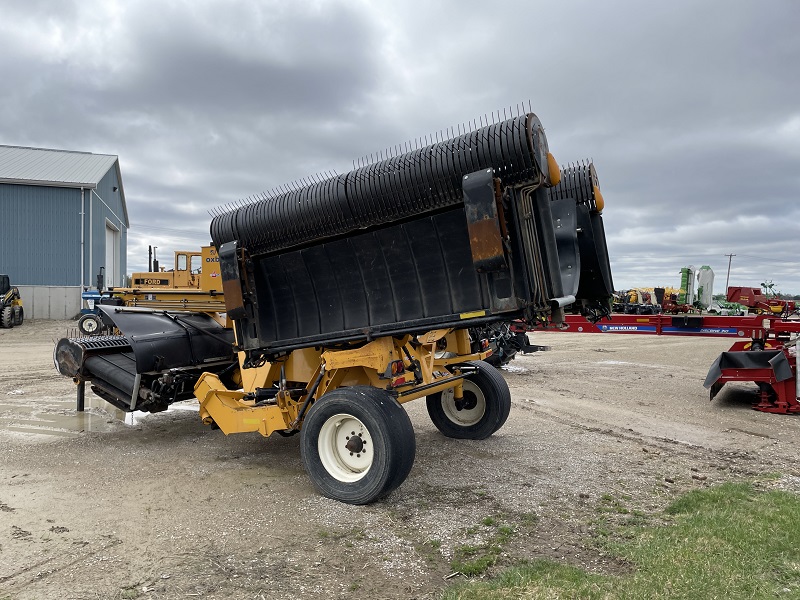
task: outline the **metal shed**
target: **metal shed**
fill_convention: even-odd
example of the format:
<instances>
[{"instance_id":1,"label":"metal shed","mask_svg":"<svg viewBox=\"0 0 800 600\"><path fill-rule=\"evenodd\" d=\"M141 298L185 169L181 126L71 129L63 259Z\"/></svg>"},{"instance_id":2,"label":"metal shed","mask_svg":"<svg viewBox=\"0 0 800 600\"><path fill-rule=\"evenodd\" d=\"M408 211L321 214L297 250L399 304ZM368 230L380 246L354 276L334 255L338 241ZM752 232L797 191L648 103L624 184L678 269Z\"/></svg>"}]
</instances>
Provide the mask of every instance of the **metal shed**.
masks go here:
<instances>
[{"instance_id":1,"label":"metal shed","mask_svg":"<svg viewBox=\"0 0 800 600\"><path fill-rule=\"evenodd\" d=\"M106 285L122 285L126 270L127 235L129 223L118 156L71 151L0 145L0 273L7 273L23 295L27 316L35 318L71 318L80 311L80 293L84 287L93 287L102 266Z\"/></svg>"}]
</instances>

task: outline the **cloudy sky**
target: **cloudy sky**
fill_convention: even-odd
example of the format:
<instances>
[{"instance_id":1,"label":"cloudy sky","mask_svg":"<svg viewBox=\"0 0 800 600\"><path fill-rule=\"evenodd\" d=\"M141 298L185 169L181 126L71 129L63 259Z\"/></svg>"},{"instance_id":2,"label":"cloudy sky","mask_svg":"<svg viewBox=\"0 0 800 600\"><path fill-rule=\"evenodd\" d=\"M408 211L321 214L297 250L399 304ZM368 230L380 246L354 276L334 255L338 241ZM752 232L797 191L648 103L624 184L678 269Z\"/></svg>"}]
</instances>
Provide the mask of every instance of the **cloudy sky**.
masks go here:
<instances>
[{"instance_id":1,"label":"cloudy sky","mask_svg":"<svg viewBox=\"0 0 800 600\"><path fill-rule=\"evenodd\" d=\"M680 267L708 265L716 272L715 291L723 291L731 253L731 285L756 286L769 279L784 293L800 294L800 6L795 0L751 1L503 1L263 0L237 1L7 0L0 14L0 144L77 150L119 155L130 218L128 271L146 269L148 244L158 246L162 261L174 248L192 249L209 242L209 209L324 171L346 172L359 157L528 101L545 125L551 150L560 163L593 158L606 202L605 221L616 288L679 284Z\"/></svg>"}]
</instances>

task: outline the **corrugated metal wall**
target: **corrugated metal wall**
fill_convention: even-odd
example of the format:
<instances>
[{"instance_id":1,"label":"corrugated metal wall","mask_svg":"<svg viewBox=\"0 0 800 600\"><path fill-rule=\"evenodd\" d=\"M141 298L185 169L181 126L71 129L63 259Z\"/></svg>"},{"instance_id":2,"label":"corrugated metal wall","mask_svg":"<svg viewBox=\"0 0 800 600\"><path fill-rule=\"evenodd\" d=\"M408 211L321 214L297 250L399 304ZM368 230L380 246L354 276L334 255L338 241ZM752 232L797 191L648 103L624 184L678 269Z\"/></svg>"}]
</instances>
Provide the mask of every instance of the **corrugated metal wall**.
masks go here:
<instances>
[{"instance_id":1,"label":"corrugated metal wall","mask_svg":"<svg viewBox=\"0 0 800 600\"><path fill-rule=\"evenodd\" d=\"M38 285L71 286L80 285L80 233L81 191L77 189L20 185L0 184L0 273L9 273L12 285Z\"/></svg>"},{"instance_id":2,"label":"corrugated metal wall","mask_svg":"<svg viewBox=\"0 0 800 600\"><path fill-rule=\"evenodd\" d=\"M119 231L119 276L117 281L106 281L106 285L120 285L122 277L126 272L127 232L117 169L112 167L99 183L95 191L86 188L83 192L84 224L84 274L81 282L81 221L82 195L80 189L6 184L0 183L0 273L8 273L13 285L76 286L95 287L97 274L106 261L106 233L107 221Z\"/></svg>"}]
</instances>

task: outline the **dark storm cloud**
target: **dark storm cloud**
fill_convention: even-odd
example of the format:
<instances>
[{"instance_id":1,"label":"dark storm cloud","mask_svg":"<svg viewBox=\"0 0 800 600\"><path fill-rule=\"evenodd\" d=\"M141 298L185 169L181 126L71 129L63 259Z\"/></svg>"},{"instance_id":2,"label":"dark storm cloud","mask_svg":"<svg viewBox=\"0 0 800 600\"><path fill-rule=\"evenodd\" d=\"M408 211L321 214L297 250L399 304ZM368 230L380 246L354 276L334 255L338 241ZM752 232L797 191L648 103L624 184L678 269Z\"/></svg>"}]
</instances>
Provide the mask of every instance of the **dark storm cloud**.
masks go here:
<instances>
[{"instance_id":1,"label":"dark storm cloud","mask_svg":"<svg viewBox=\"0 0 800 600\"><path fill-rule=\"evenodd\" d=\"M143 245L136 237L208 241L209 208L300 177L323 162L315 149L315 137L329 148L352 107L364 102L364 95L379 76L371 47L376 29L344 2L313 6L254 3L235 6L155 3L128 10L120 24L110 17L105 25L112 33L100 40L100 56L91 42L59 56L59 38L80 35L86 13L62 6L63 14L46 14L47 2L30 11L10 15L36 35L19 37L17 45L9 45L3 69L6 76L4 142L120 154L132 225L130 248ZM35 48L37 35L53 47L48 57Z\"/></svg>"},{"instance_id":2,"label":"dark storm cloud","mask_svg":"<svg viewBox=\"0 0 800 600\"><path fill-rule=\"evenodd\" d=\"M231 38L207 38L198 19L187 20L181 12L173 10L158 15L154 27L141 22L141 29L133 30L125 44L140 49L136 62L130 65L107 91L107 101L126 110L161 110L200 113L209 120L255 118L267 112L274 116L294 118L298 115L339 117L362 96L375 75L376 65L369 52L371 34L362 17L342 4L317 13L302 12L280 15L264 15L260 30L247 21L249 14L240 14L242 31L231 31ZM211 15L205 15L206 27L214 25L218 21ZM225 12L225 20L230 21L230 15Z\"/></svg>"},{"instance_id":3,"label":"dark storm cloud","mask_svg":"<svg viewBox=\"0 0 800 600\"><path fill-rule=\"evenodd\" d=\"M733 252L731 280L742 286L773 278L784 291L800 293L800 271L793 248L800 233L800 107L800 79L794 75L800 50L800 5L788 0L769 3L679 1L661 5L634 1L533 3L523 2L319 2L143 2L118 4L38 1L4 8L0 29L0 66L4 82L0 112L1 142L119 154L133 228L129 234L130 268L142 268L148 242L163 250L208 242L209 209L324 170L347 171L356 159L505 108L516 113L518 103L527 100L546 126L551 148L560 163L593 157L607 203L606 226L617 287L677 283L680 266L708 264L722 277Z\"/></svg>"}]
</instances>

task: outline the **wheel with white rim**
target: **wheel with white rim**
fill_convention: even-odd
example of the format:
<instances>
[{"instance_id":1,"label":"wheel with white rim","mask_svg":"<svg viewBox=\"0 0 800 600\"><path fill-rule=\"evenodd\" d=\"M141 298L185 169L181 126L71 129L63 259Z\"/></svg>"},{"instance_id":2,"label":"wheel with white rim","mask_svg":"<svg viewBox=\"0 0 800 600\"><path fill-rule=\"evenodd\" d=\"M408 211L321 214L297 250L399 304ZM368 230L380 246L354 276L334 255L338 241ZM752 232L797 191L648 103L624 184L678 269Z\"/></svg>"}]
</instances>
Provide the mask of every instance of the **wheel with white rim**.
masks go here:
<instances>
[{"instance_id":1,"label":"wheel with white rim","mask_svg":"<svg viewBox=\"0 0 800 600\"><path fill-rule=\"evenodd\" d=\"M426 402L429 415L435 426L447 437L463 439L485 439L501 428L509 415L511 403L510 391L506 382L496 369L484 361L472 361L462 365L473 370L463 381L463 397L456 400L454 390L450 389L428 396Z\"/></svg>"},{"instance_id":2,"label":"wheel with white rim","mask_svg":"<svg viewBox=\"0 0 800 600\"><path fill-rule=\"evenodd\" d=\"M78 322L78 327L81 333L85 335L94 335L98 333L102 327L102 323L96 315L90 314L86 314L81 317Z\"/></svg>"},{"instance_id":3,"label":"wheel with white rim","mask_svg":"<svg viewBox=\"0 0 800 600\"><path fill-rule=\"evenodd\" d=\"M374 457L372 437L363 423L357 418L348 414L340 413L331 417L323 423L319 433L318 442L319 458L326 471L336 479L342 482L354 482L363 478L370 469Z\"/></svg>"},{"instance_id":4,"label":"wheel with white rim","mask_svg":"<svg viewBox=\"0 0 800 600\"><path fill-rule=\"evenodd\" d=\"M367 504L391 492L405 480L413 465L415 453L415 441L413 428L406 412L387 391L365 386L355 386L337 389L327 393L313 404L304 420L301 432L301 457L314 486L325 496L350 504Z\"/></svg>"}]
</instances>

